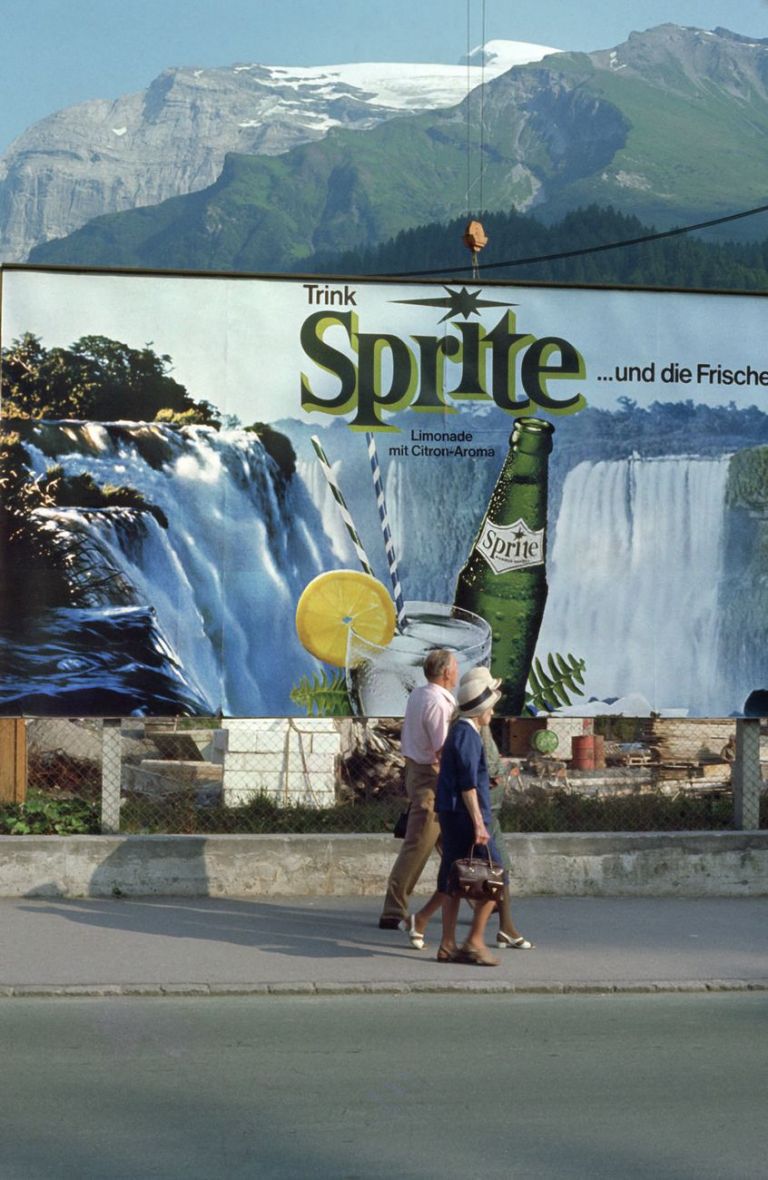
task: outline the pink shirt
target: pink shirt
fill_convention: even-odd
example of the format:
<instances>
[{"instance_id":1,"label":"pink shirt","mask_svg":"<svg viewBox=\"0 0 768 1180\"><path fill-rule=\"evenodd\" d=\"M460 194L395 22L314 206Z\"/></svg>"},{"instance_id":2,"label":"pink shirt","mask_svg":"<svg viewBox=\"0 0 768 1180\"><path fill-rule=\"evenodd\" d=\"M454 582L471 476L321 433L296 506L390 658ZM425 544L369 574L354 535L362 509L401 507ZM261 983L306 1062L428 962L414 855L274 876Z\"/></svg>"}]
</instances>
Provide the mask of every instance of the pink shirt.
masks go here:
<instances>
[{"instance_id":1,"label":"pink shirt","mask_svg":"<svg viewBox=\"0 0 768 1180\"><path fill-rule=\"evenodd\" d=\"M414 688L408 699L401 734L401 749L404 756L421 765L433 765L437 760L446 738L450 720L456 708L456 701L451 692L442 686L432 682Z\"/></svg>"}]
</instances>

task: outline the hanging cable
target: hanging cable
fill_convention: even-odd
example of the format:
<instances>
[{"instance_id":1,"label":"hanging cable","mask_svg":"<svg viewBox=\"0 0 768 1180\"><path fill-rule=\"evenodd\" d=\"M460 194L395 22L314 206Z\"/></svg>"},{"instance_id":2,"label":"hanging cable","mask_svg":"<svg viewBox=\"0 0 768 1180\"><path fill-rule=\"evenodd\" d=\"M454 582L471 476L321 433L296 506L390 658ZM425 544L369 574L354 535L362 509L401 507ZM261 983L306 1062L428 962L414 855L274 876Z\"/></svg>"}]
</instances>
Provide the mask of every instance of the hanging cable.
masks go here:
<instances>
[{"instance_id":1,"label":"hanging cable","mask_svg":"<svg viewBox=\"0 0 768 1180\"><path fill-rule=\"evenodd\" d=\"M472 157L471 142L471 100L472 84L471 73L472 69L471 60L471 0L466 0L466 57L467 79L466 108L466 215L469 220L471 216L470 195L471 191L471 161Z\"/></svg>"},{"instance_id":2,"label":"hanging cable","mask_svg":"<svg viewBox=\"0 0 768 1180\"><path fill-rule=\"evenodd\" d=\"M471 0L466 0L467 28L467 88L466 109L467 131L467 182L466 203L468 220L463 236L463 242L470 251L472 257L471 270L473 281L480 282L478 253L489 241L480 221L472 218L472 190L477 183L481 210L483 202L484 140L485 56L486 22L486 0L481 0L480 84L479 95L480 115L478 177L473 181L472 174L472 100L473 94L470 63L471 57Z\"/></svg>"},{"instance_id":3,"label":"hanging cable","mask_svg":"<svg viewBox=\"0 0 768 1180\"><path fill-rule=\"evenodd\" d=\"M481 44L482 48L481 65L480 98L480 141L479 164L479 202L478 213L482 215L484 206L483 193L483 186L485 166L485 88L486 44L486 0L482 0L481 15Z\"/></svg>"},{"instance_id":4,"label":"hanging cable","mask_svg":"<svg viewBox=\"0 0 768 1180\"><path fill-rule=\"evenodd\" d=\"M614 249L625 248L684 234L768 212L768 203L747 210L665 231L661 231L619 241L583 248L502 261L485 265L485 270L515 267L537 263L553 261L592 254ZM454 266L450 267L404 272L386 272L374 277L390 278L407 277L422 277L452 273L460 273L474 268Z\"/></svg>"}]
</instances>

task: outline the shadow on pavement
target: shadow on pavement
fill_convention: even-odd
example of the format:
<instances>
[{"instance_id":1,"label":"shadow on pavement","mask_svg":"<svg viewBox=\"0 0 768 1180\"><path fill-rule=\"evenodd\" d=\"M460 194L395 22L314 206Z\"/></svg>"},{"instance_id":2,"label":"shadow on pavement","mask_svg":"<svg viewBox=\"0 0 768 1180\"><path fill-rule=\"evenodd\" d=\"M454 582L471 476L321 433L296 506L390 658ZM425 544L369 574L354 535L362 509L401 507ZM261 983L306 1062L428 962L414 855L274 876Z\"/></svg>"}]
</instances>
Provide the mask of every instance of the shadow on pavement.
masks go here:
<instances>
[{"instance_id":1,"label":"shadow on pavement","mask_svg":"<svg viewBox=\"0 0 768 1180\"><path fill-rule=\"evenodd\" d=\"M394 943L393 932L380 931L360 914L336 910L312 899L298 904L282 901L274 903L242 899L182 898L67 899L58 898L47 903L40 901L20 908L32 916L53 916L85 926L166 938L219 942L305 958L364 957L387 955L413 957L404 934Z\"/></svg>"}]
</instances>

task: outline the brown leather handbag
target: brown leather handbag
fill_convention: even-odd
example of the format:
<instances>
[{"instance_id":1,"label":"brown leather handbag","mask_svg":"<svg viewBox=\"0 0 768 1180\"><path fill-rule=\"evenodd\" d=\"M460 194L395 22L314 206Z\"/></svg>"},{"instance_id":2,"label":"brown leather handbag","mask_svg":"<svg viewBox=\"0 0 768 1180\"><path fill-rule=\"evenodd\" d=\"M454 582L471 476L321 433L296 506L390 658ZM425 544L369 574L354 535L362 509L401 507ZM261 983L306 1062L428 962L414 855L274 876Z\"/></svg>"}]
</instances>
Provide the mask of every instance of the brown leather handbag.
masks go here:
<instances>
[{"instance_id":1,"label":"brown leather handbag","mask_svg":"<svg viewBox=\"0 0 768 1180\"><path fill-rule=\"evenodd\" d=\"M490 900L497 901L501 896L504 888L503 875L503 866L495 863L484 857L475 857L474 852L477 845L472 845L467 857L455 860L452 865L449 880L449 893L469 900L486 901Z\"/></svg>"}]
</instances>

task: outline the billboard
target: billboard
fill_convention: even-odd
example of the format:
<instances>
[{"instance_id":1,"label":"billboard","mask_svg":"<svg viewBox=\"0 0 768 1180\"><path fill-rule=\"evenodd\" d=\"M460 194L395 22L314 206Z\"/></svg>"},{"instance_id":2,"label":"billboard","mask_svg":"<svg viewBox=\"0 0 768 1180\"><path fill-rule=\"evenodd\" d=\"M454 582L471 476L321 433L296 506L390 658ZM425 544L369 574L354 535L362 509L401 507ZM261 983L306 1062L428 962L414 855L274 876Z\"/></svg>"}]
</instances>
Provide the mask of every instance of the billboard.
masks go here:
<instances>
[{"instance_id":1,"label":"billboard","mask_svg":"<svg viewBox=\"0 0 768 1180\"><path fill-rule=\"evenodd\" d=\"M285 716L309 713L400 715L429 647L451 646L463 667L487 661L504 683L503 713L543 710L720 716L740 713L749 694L767 687L768 525L768 357L763 296L517 285L78 271L12 266L2 270L2 412L0 535L0 714Z\"/></svg>"}]
</instances>

